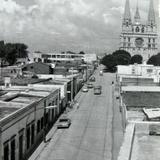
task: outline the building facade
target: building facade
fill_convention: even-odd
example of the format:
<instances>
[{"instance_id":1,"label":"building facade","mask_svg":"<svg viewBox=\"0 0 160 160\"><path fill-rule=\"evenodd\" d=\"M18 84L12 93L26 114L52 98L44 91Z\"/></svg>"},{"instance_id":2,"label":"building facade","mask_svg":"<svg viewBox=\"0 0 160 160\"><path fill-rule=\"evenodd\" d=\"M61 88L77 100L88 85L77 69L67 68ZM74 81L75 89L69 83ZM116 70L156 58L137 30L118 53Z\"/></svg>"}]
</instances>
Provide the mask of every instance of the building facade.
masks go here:
<instances>
[{"instance_id":1,"label":"building facade","mask_svg":"<svg viewBox=\"0 0 160 160\"><path fill-rule=\"evenodd\" d=\"M140 54L143 58L145 61L153 55L158 53L157 42L158 37L157 32L157 26L156 22L155 13L154 9L153 0L150 0L149 8L148 13L148 18L146 22L144 24L142 21L139 10L138 3L137 5L135 14L133 20L130 11L130 5L129 0L126 0L125 9L122 24L122 31L120 37L120 49L128 51L132 56L138 54Z\"/></svg>"},{"instance_id":2,"label":"building facade","mask_svg":"<svg viewBox=\"0 0 160 160\"><path fill-rule=\"evenodd\" d=\"M60 90L55 88L51 87L46 88L26 87L13 87L6 89L4 94L0 97L0 160L26 160L31 155L34 150L39 144L52 126L60 113L59 107L60 95ZM49 106L55 106L53 109L44 109Z\"/></svg>"}]
</instances>

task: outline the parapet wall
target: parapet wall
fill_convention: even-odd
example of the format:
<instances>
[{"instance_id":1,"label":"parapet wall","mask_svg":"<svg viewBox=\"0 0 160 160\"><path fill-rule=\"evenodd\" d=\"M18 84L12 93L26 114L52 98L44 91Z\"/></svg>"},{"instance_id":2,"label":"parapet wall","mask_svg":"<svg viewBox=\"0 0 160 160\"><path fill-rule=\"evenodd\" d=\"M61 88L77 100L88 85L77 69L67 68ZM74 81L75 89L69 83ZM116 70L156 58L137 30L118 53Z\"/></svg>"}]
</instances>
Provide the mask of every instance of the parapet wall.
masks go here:
<instances>
[{"instance_id":1,"label":"parapet wall","mask_svg":"<svg viewBox=\"0 0 160 160\"><path fill-rule=\"evenodd\" d=\"M124 137L123 143L120 149L119 156L118 155L118 160L131 160L132 151L134 139L135 133L135 124L133 123L131 123L127 125Z\"/></svg>"},{"instance_id":2,"label":"parapet wall","mask_svg":"<svg viewBox=\"0 0 160 160\"><path fill-rule=\"evenodd\" d=\"M119 155L117 160L132 160L132 156L134 144L135 136L136 138L137 134L146 135L151 136L149 135L155 134L160 135L160 122L138 122L134 123L132 122L131 124L131 122L126 126L126 130L125 131L123 143L120 149Z\"/></svg>"}]
</instances>

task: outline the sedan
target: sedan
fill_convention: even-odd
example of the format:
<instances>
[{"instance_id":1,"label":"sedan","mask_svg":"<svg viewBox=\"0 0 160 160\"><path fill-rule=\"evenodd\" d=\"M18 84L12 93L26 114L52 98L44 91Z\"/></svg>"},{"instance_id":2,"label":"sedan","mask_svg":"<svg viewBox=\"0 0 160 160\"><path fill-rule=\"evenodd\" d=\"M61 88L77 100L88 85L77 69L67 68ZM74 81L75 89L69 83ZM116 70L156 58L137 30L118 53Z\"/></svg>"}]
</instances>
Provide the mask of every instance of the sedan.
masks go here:
<instances>
[{"instance_id":1,"label":"sedan","mask_svg":"<svg viewBox=\"0 0 160 160\"><path fill-rule=\"evenodd\" d=\"M92 76L92 78L91 76L89 80L92 82L96 82L94 81L96 80L94 76Z\"/></svg>"},{"instance_id":2,"label":"sedan","mask_svg":"<svg viewBox=\"0 0 160 160\"><path fill-rule=\"evenodd\" d=\"M63 117L59 119L57 126L58 130L60 128L69 128L69 127L71 124L71 120L70 119L66 117Z\"/></svg>"},{"instance_id":3,"label":"sedan","mask_svg":"<svg viewBox=\"0 0 160 160\"><path fill-rule=\"evenodd\" d=\"M92 83L88 83L87 86L87 88L93 88L93 84Z\"/></svg>"},{"instance_id":4,"label":"sedan","mask_svg":"<svg viewBox=\"0 0 160 160\"><path fill-rule=\"evenodd\" d=\"M87 87L83 87L82 90L82 92L88 92L88 88Z\"/></svg>"}]
</instances>

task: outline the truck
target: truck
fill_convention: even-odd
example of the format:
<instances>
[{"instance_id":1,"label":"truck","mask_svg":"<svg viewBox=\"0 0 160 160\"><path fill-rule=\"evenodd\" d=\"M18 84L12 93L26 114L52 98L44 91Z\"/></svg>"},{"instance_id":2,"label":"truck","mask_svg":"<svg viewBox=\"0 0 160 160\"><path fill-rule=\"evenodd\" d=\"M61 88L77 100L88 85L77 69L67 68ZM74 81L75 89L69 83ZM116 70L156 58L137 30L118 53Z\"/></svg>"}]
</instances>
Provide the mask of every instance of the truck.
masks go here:
<instances>
[{"instance_id":1,"label":"truck","mask_svg":"<svg viewBox=\"0 0 160 160\"><path fill-rule=\"evenodd\" d=\"M103 76L103 70L100 70L99 75L102 76Z\"/></svg>"},{"instance_id":2,"label":"truck","mask_svg":"<svg viewBox=\"0 0 160 160\"><path fill-rule=\"evenodd\" d=\"M102 91L102 86L100 85L96 86L94 88L94 94L96 95L100 95Z\"/></svg>"}]
</instances>

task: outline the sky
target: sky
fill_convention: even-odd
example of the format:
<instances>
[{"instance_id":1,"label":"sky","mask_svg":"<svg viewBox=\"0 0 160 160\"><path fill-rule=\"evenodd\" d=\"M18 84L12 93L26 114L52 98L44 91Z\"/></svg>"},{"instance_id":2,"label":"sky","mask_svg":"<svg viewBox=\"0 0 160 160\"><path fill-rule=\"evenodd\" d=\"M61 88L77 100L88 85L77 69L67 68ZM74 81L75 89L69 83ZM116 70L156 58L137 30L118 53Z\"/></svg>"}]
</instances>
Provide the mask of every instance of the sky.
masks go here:
<instances>
[{"instance_id":1,"label":"sky","mask_svg":"<svg viewBox=\"0 0 160 160\"><path fill-rule=\"evenodd\" d=\"M30 52L37 51L47 52L60 51L64 51L68 50L77 52L81 51L90 52L102 53L107 52L111 52L119 48L119 37L121 30L121 23L124 11L125 0L0 0L0 36L2 40L5 40L5 42L21 42L27 44ZM147 19L147 14L149 6L149 0L138 0L141 17L145 20ZM132 17L134 16L137 0L130 0L131 9ZM158 0L154 0L155 7L158 3ZM158 14L156 15L157 19L158 19Z\"/></svg>"}]
</instances>

